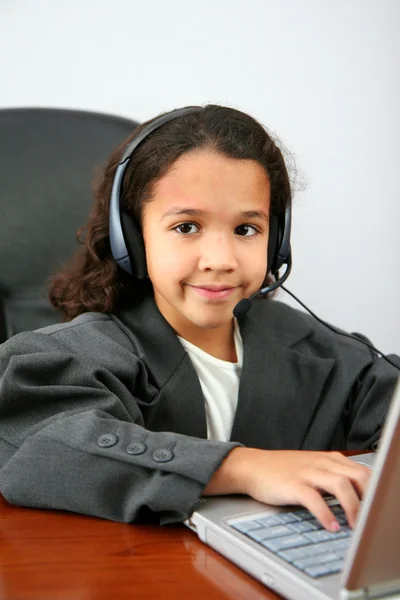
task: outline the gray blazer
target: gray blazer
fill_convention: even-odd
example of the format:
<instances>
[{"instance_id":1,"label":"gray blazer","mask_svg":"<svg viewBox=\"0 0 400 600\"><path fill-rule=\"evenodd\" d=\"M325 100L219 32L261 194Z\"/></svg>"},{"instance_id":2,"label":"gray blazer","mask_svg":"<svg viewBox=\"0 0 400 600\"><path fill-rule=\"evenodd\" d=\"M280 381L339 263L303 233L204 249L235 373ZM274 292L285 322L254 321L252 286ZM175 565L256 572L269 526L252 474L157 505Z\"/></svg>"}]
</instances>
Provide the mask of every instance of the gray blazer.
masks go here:
<instances>
[{"instance_id":1,"label":"gray blazer","mask_svg":"<svg viewBox=\"0 0 400 600\"><path fill-rule=\"evenodd\" d=\"M239 321L244 348L244 358L237 408L230 443L207 440L205 409L200 384L189 357L172 329L160 314L151 297L115 316L89 312L68 323L17 335L0 347L0 491L10 503L34 507L60 509L126 522L155 518L164 523L180 521L189 515L212 475L232 448L241 445L266 449L301 449L312 450L370 448L377 440L397 378L397 371L361 344L333 333L305 314L276 301L255 301L250 312ZM392 358L400 367L400 358Z\"/></svg>"}]
</instances>

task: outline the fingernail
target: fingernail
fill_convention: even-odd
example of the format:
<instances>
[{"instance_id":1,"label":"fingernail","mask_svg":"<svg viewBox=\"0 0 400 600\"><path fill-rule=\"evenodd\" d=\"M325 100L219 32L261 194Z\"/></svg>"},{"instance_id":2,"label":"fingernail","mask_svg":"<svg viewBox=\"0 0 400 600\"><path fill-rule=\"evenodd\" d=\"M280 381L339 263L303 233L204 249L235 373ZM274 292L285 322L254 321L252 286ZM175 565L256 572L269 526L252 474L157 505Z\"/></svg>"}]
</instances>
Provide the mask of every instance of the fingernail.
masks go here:
<instances>
[{"instance_id":1,"label":"fingernail","mask_svg":"<svg viewBox=\"0 0 400 600\"><path fill-rule=\"evenodd\" d=\"M330 527L331 531L334 532L338 532L340 529L340 523L339 525L338 521L335 520L331 522Z\"/></svg>"}]
</instances>

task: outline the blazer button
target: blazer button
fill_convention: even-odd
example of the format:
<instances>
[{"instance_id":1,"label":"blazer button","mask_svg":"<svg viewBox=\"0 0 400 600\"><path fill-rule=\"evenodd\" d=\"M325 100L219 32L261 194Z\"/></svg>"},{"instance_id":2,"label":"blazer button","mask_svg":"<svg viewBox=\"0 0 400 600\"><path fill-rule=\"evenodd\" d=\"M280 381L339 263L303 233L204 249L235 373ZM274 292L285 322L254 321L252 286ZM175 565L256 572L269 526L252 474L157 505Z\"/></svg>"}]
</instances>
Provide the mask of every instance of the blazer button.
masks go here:
<instances>
[{"instance_id":1,"label":"blazer button","mask_svg":"<svg viewBox=\"0 0 400 600\"><path fill-rule=\"evenodd\" d=\"M153 459L157 462L167 462L173 459L174 454L169 450L167 449L158 449L160 450L156 450L153 454Z\"/></svg>"},{"instance_id":2,"label":"blazer button","mask_svg":"<svg viewBox=\"0 0 400 600\"><path fill-rule=\"evenodd\" d=\"M142 454L147 450L147 446L144 443L138 442L130 444L126 449L126 453L133 455L138 455Z\"/></svg>"},{"instance_id":3,"label":"blazer button","mask_svg":"<svg viewBox=\"0 0 400 600\"><path fill-rule=\"evenodd\" d=\"M114 434L110 433L109 434L105 434L99 437L97 441L98 445L101 447L111 447L115 445L117 443L118 439Z\"/></svg>"}]
</instances>

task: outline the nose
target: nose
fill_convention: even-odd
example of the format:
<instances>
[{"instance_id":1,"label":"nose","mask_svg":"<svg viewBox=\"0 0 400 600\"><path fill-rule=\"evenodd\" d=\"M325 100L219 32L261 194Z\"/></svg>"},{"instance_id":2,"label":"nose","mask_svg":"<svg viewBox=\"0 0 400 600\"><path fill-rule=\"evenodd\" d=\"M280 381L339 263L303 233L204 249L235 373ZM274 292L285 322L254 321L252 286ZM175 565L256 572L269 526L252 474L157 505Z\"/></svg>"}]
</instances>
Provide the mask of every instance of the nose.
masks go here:
<instances>
[{"instance_id":1,"label":"nose","mask_svg":"<svg viewBox=\"0 0 400 600\"><path fill-rule=\"evenodd\" d=\"M210 235L203 239L199 261L199 268L202 270L225 271L232 271L236 269L238 265L235 243L232 234L225 235L220 233L214 235Z\"/></svg>"}]
</instances>

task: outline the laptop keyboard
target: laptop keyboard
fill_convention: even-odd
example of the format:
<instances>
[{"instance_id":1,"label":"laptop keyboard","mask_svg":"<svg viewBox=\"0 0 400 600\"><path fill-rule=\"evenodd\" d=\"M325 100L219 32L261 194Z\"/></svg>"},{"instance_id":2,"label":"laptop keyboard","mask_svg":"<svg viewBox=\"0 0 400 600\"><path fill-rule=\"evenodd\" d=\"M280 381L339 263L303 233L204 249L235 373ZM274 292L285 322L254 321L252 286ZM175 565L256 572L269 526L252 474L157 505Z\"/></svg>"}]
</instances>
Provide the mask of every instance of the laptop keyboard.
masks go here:
<instances>
[{"instance_id":1,"label":"laptop keyboard","mask_svg":"<svg viewBox=\"0 0 400 600\"><path fill-rule=\"evenodd\" d=\"M330 506L342 528L336 533L328 532L309 511L304 509L255 519L248 518L229 524L233 528L269 550L307 575L315 578L330 575L338 572L343 569L345 555L350 543L352 531L348 525L343 508L339 505Z\"/></svg>"}]
</instances>

